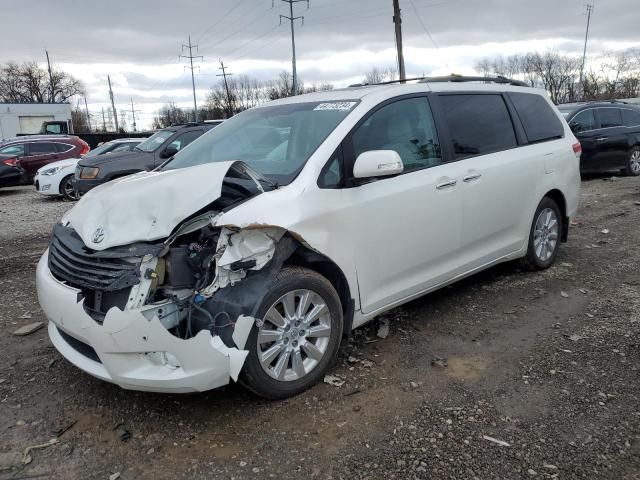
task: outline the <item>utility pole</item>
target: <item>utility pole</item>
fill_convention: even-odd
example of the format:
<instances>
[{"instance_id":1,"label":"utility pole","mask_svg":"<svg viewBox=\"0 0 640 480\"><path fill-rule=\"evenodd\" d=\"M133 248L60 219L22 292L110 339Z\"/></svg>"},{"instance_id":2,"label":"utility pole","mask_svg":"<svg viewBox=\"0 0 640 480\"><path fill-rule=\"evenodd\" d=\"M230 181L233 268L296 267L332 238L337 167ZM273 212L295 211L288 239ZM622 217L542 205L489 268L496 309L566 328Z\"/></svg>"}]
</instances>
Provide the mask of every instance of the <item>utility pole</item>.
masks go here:
<instances>
[{"instance_id":1,"label":"utility pole","mask_svg":"<svg viewBox=\"0 0 640 480\"><path fill-rule=\"evenodd\" d=\"M45 50L48 68L49 77L50 85L50 93L51 97L50 101L55 104L55 93L54 89L52 71L48 52L45 48Z\"/></svg>"},{"instance_id":2,"label":"utility pole","mask_svg":"<svg viewBox=\"0 0 640 480\"><path fill-rule=\"evenodd\" d=\"M582 97L584 97L584 70L586 58L587 43L588 39L590 23L590 19L594 6L593 4L586 4L586 10L587 20L585 36L584 44L582 61L580 71L580 78L579 78L581 93Z\"/></svg>"},{"instance_id":3,"label":"utility pole","mask_svg":"<svg viewBox=\"0 0 640 480\"><path fill-rule=\"evenodd\" d=\"M229 119L233 114L233 108L232 101L228 84L227 80L227 76L233 75L231 73L227 73L225 69L227 69L220 58L220 65L219 69L222 70L222 74L217 74L218 77L222 76L224 80L227 98L227 114Z\"/></svg>"},{"instance_id":4,"label":"utility pole","mask_svg":"<svg viewBox=\"0 0 640 480\"><path fill-rule=\"evenodd\" d=\"M187 47L189 51L189 56L179 55L179 58L187 58L190 62L190 66L185 68L190 68L191 72L192 82L193 95L194 109L194 122L198 122L198 117L195 86L194 72L194 68L200 68L193 66L193 58L200 58L203 62L203 56L192 56L193 49L198 49L198 46L191 43L191 39L189 34L188 39L189 42L188 45L182 45L182 51L184 51Z\"/></svg>"},{"instance_id":5,"label":"utility pole","mask_svg":"<svg viewBox=\"0 0 640 480\"><path fill-rule=\"evenodd\" d=\"M117 116L117 112L115 106L114 97L111 84L110 78L109 74L108 77L109 93L112 107L114 122L115 120L115 129L117 133L119 130L118 120Z\"/></svg>"},{"instance_id":6,"label":"utility pole","mask_svg":"<svg viewBox=\"0 0 640 480\"><path fill-rule=\"evenodd\" d=\"M87 118L89 133L91 133L91 118L89 112L87 103L86 96L84 96L84 101L86 114Z\"/></svg>"},{"instance_id":7,"label":"utility pole","mask_svg":"<svg viewBox=\"0 0 640 480\"><path fill-rule=\"evenodd\" d=\"M136 124L136 120L135 113L137 112L141 112L141 110L135 110L132 98L131 99L131 106L132 122L133 132L135 132L137 131Z\"/></svg>"},{"instance_id":8,"label":"utility pole","mask_svg":"<svg viewBox=\"0 0 640 480\"><path fill-rule=\"evenodd\" d=\"M105 116L104 107L102 107L102 117L103 131L106 132L106 123Z\"/></svg>"},{"instance_id":9,"label":"utility pole","mask_svg":"<svg viewBox=\"0 0 640 480\"><path fill-rule=\"evenodd\" d=\"M398 64L400 80L403 81L406 79L404 59L403 52L401 18L401 12L399 4L399 0L393 0L393 5L394 11L393 20L395 27L395 37L396 43Z\"/></svg>"},{"instance_id":10,"label":"utility pole","mask_svg":"<svg viewBox=\"0 0 640 480\"><path fill-rule=\"evenodd\" d=\"M289 4L289 16L284 15L280 15L280 25L282 22L282 18L286 19L290 21L291 34L292 50L292 95L296 95L298 90L297 89L298 82L297 81L296 58L295 40L294 21L300 18L304 26L304 16L294 17L293 12L293 3L303 2L303 1L307 3L307 8L309 8L309 0L280 0Z\"/></svg>"}]
</instances>

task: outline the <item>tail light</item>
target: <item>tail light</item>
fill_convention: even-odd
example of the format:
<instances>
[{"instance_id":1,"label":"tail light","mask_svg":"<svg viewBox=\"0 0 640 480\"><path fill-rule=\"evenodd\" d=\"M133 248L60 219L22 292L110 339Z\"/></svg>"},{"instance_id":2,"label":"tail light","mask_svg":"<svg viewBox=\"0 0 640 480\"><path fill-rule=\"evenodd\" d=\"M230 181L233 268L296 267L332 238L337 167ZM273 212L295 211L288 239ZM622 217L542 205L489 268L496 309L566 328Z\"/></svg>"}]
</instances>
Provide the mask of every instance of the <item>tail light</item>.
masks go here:
<instances>
[{"instance_id":1,"label":"tail light","mask_svg":"<svg viewBox=\"0 0 640 480\"><path fill-rule=\"evenodd\" d=\"M580 157L582 150L581 144L578 141L576 144L575 142L572 146L573 151L576 156L576 157Z\"/></svg>"},{"instance_id":2,"label":"tail light","mask_svg":"<svg viewBox=\"0 0 640 480\"><path fill-rule=\"evenodd\" d=\"M17 165L17 158L10 158L12 159L7 159L3 161L3 165L4 164L11 167L16 167Z\"/></svg>"},{"instance_id":3,"label":"tail light","mask_svg":"<svg viewBox=\"0 0 640 480\"><path fill-rule=\"evenodd\" d=\"M86 142L82 141L81 142L81 149L79 153L81 156L86 154L90 151L90 147L89 146Z\"/></svg>"}]
</instances>

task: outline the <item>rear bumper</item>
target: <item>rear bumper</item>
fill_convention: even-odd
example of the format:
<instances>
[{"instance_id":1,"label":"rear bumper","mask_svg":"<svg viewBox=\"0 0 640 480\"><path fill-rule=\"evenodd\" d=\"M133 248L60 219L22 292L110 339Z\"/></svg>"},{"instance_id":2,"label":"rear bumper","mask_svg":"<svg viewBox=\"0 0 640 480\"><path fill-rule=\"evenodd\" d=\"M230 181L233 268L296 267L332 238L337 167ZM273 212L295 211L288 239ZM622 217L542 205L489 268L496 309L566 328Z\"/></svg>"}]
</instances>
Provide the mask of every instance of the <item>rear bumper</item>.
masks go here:
<instances>
[{"instance_id":1,"label":"rear bumper","mask_svg":"<svg viewBox=\"0 0 640 480\"><path fill-rule=\"evenodd\" d=\"M114 307L107 313L102 326L89 316L78 299L79 290L72 288L53 277L48 267L48 250L39 261L36 276L36 283L39 302L49 321L49 336L54 346L67 360L90 375L116 384L126 389L173 393L203 391L215 388L229 383L230 378L236 379L247 355L247 351L227 347L218 336L212 337L208 331L201 331L193 338L186 340L174 336L155 318L149 320L138 310L122 311Z\"/></svg>"},{"instance_id":2,"label":"rear bumper","mask_svg":"<svg viewBox=\"0 0 640 480\"><path fill-rule=\"evenodd\" d=\"M0 169L0 187L6 187L22 185L27 182L27 176L24 170L17 167L2 166Z\"/></svg>"}]
</instances>

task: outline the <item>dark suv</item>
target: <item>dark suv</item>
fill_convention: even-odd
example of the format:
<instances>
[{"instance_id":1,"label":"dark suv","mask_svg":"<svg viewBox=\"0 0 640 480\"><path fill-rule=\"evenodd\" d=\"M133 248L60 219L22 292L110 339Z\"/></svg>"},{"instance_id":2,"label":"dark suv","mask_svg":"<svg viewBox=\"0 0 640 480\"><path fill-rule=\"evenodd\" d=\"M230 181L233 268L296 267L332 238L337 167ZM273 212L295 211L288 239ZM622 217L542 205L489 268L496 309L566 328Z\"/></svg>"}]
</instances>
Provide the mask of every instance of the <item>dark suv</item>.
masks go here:
<instances>
[{"instance_id":1,"label":"dark suv","mask_svg":"<svg viewBox=\"0 0 640 480\"><path fill-rule=\"evenodd\" d=\"M221 123L223 121L211 121L207 122L175 125L158 131L153 135L135 147L132 151L82 159L77 166L75 174L75 188L78 194L82 195L97 186L114 179L142 171L150 171L157 167L203 134Z\"/></svg>"},{"instance_id":2,"label":"dark suv","mask_svg":"<svg viewBox=\"0 0 640 480\"><path fill-rule=\"evenodd\" d=\"M615 102L594 102L558 105L559 109L565 117L574 134L580 142L582 147L581 164L581 173L616 170L620 170L627 175L640 175L640 108L627 103Z\"/></svg>"},{"instance_id":3,"label":"dark suv","mask_svg":"<svg viewBox=\"0 0 640 480\"><path fill-rule=\"evenodd\" d=\"M58 135L31 135L9 139L0 143L0 186L12 186L31 182L38 169L50 163L71 158L77 158L89 152L88 144L76 136Z\"/></svg>"}]
</instances>

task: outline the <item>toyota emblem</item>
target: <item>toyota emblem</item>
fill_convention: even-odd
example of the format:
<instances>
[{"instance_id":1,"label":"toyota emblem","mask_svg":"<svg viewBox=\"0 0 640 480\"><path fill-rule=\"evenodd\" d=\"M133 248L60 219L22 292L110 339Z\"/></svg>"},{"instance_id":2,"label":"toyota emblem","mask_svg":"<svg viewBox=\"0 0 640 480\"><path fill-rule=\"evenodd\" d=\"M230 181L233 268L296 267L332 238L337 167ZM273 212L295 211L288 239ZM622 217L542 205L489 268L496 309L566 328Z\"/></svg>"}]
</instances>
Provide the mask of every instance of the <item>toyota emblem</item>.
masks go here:
<instances>
[{"instance_id":1,"label":"toyota emblem","mask_svg":"<svg viewBox=\"0 0 640 480\"><path fill-rule=\"evenodd\" d=\"M95 231L92 238L92 242L97 244L98 243L102 242L102 239L103 241L105 235L104 230L104 229L100 227L95 230Z\"/></svg>"}]
</instances>

